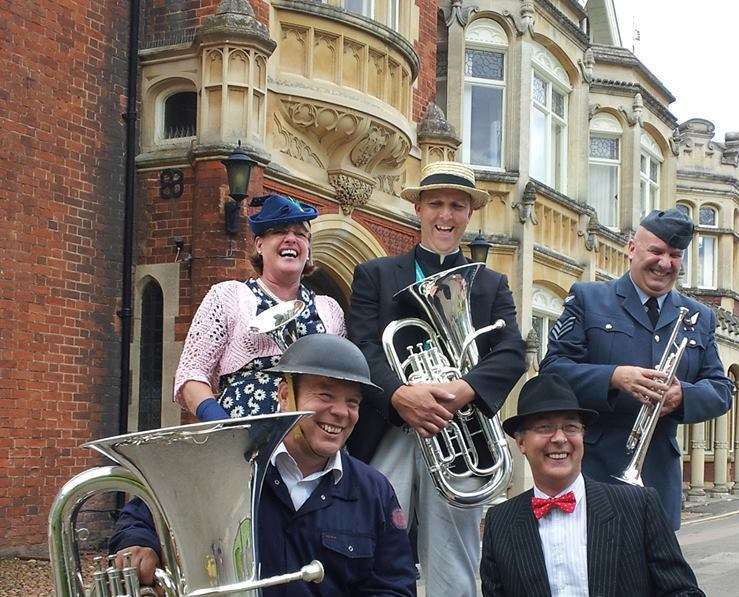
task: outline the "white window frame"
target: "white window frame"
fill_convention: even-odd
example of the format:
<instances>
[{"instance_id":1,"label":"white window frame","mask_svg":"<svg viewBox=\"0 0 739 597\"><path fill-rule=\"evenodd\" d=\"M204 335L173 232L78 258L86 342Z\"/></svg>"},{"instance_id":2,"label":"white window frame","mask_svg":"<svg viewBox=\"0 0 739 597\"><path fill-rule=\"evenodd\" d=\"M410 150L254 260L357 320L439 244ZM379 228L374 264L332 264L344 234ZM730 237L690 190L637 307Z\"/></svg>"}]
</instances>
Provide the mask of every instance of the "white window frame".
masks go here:
<instances>
[{"instance_id":1,"label":"white window frame","mask_svg":"<svg viewBox=\"0 0 739 597\"><path fill-rule=\"evenodd\" d=\"M680 284L684 287L690 287L693 279L691 268L692 262L692 253L695 245L696 247L698 242L692 243L683 251L682 264L683 275L679 277ZM676 207L683 207L688 211L684 214L690 219L693 220L693 211L692 206L686 203L677 203Z\"/></svg>"},{"instance_id":2,"label":"white window frame","mask_svg":"<svg viewBox=\"0 0 739 597\"><path fill-rule=\"evenodd\" d=\"M154 104L154 144L159 145L173 145L188 144L193 140L197 138L198 130L198 122L200 98L196 88L190 83L180 81L166 89L157 95ZM195 135L184 137L177 137L169 138L165 136L165 110L166 102L171 96L186 92L195 93L197 105L196 114Z\"/></svg>"},{"instance_id":3,"label":"white window frame","mask_svg":"<svg viewBox=\"0 0 739 597\"><path fill-rule=\"evenodd\" d=\"M546 125L544 154L545 166L545 180L540 181L565 195L567 192L567 181L569 118L569 96L572 89L566 72L555 56L548 50L539 44L534 42L532 56L533 68L531 85L530 163L534 163L533 156L536 149L533 142L533 129L534 115L537 110L544 113ZM554 161L556 156L552 131L554 122L564 125L560 148L562 160L557 173ZM533 88L535 76L547 83L546 106L534 100ZM552 96L555 90L564 96L563 118L559 116L553 111Z\"/></svg>"},{"instance_id":4,"label":"white window frame","mask_svg":"<svg viewBox=\"0 0 739 597\"><path fill-rule=\"evenodd\" d=\"M400 25L400 0L387 0L387 15L386 19L387 23L387 26L397 32L399 31Z\"/></svg>"},{"instance_id":5,"label":"white window frame","mask_svg":"<svg viewBox=\"0 0 739 597\"><path fill-rule=\"evenodd\" d=\"M360 14L368 18L373 19L375 18L375 0L361 0L362 6L361 10L358 12L353 9L347 7L347 0L343 0L342 4L345 9L350 12L354 12L356 14Z\"/></svg>"},{"instance_id":6,"label":"white window frame","mask_svg":"<svg viewBox=\"0 0 739 597\"><path fill-rule=\"evenodd\" d=\"M697 279L696 283L698 288L707 289L717 289L717 272L718 250L718 236L711 234L699 234L696 243L697 262L698 264ZM705 270L704 265L704 261L701 255L701 248L704 241L709 239L713 245L713 257L711 265L710 279L708 284L704 283L704 276Z\"/></svg>"},{"instance_id":7,"label":"white window frame","mask_svg":"<svg viewBox=\"0 0 739 597\"><path fill-rule=\"evenodd\" d=\"M599 223L613 229L618 229L620 225L621 156L622 156L622 141L623 129L620 123L616 117L610 114L604 113L600 114L596 114L591 121L589 135L588 154L589 165L596 165L607 166L616 168L615 220L613 223L606 223L599 215ZM592 136L611 139L616 139L618 143L618 159L615 160L590 156L590 139ZM590 191L589 189L588 193L590 206L595 207L595 204L591 203ZM592 174L589 171L589 178Z\"/></svg>"},{"instance_id":8,"label":"white window frame","mask_svg":"<svg viewBox=\"0 0 739 597\"><path fill-rule=\"evenodd\" d=\"M548 337L550 329L559 318L563 312L564 306L563 300L551 291L544 287L534 284L532 295L532 328L534 325L533 317L539 317L542 321L542 329L536 332L540 334L539 359L540 362L545 358L548 345Z\"/></svg>"},{"instance_id":9,"label":"white window frame","mask_svg":"<svg viewBox=\"0 0 739 597\"><path fill-rule=\"evenodd\" d=\"M639 188L640 220L654 209L657 209L661 202L660 195L661 191L660 178L662 174L662 168L664 160L661 150L658 145L648 133L642 131L640 146L640 183ZM651 178L653 163L657 161L657 173L655 177L656 181ZM646 160L646 171L642 167L642 162ZM651 199L652 195L653 190L656 201L653 203Z\"/></svg>"},{"instance_id":10,"label":"white window frame","mask_svg":"<svg viewBox=\"0 0 739 597\"><path fill-rule=\"evenodd\" d=\"M471 49L503 54L503 80L497 80L465 76L463 88L463 108L462 112L463 126L462 161L470 164L470 150L472 124L471 103L471 87L485 87L501 90L500 163L496 165L492 164L473 164L476 168L493 171L503 171L505 162L506 79L508 63L507 59L508 39L506 33L500 25L492 19L476 19L467 28L465 32L465 61L467 49Z\"/></svg>"}]
</instances>

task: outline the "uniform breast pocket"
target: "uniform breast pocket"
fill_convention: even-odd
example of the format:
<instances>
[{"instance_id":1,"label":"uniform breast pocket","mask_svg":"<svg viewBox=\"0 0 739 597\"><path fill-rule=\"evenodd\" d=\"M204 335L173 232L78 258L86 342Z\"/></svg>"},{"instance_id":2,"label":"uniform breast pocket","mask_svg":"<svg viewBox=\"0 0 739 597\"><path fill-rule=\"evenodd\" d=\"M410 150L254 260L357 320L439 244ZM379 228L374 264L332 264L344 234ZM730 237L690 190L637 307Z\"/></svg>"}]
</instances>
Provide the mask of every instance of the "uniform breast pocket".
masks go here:
<instances>
[{"instance_id":1,"label":"uniform breast pocket","mask_svg":"<svg viewBox=\"0 0 739 597\"><path fill-rule=\"evenodd\" d=\"M631 321L599 314L594 314L586 320L585 331L589 355L593 361L620 364L628 362L629 358L630 348L634 333L634 327Z\"/></svg>"},{"instance_id":2,"label":"uniform breast pocket","mask_svg":"<svg viewBox=\"0 0 739 597\"><path fill-rule=\"evenodd\" d=\"M375 537L344 531L323 531L322 536L322 542L324 549L324 568L328 570L342 571L347 583L351 584L366 575L371 571L375 547Z\"/></svg>"},{"instance_id":3,"label":"uniform breast pocket","mask_svg":"<svg viewBox=\"0 0 739 597\"><path fill-rule=\"evenodd\" d=\"M703 360L706 347L706 341L700 333L696 332L686 332L685 337L687 340L686 348L677 372L677 379L691 383L693 383L700 369Z\"/></svg>"}]
</instances>

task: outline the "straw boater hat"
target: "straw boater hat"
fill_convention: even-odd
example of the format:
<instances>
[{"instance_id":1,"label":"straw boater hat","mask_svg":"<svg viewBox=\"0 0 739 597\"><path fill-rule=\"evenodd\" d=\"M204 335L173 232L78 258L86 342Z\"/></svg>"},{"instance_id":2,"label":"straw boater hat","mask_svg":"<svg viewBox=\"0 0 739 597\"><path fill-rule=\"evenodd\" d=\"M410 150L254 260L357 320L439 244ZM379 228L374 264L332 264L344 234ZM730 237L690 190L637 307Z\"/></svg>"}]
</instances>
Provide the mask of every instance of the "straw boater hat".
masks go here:
<instances>
[{"instance_id":1,"label":"straw boater hat","mask_svg":"<svg viewBox=\"0 0 739 597\"><path fill-rule=\"evenodd\" d=\"M413 203L418 203L420 199L420 192L435 189L457 189L468 194L471 201L471 206L473 210L479 209L487 203L489 196L487 192L475 188L475 177L472 169L460 163L448 161L438 161L429 164L422 169L420 186L405 188L401 193L402 198Z\"/></svg>"}]
</instances>

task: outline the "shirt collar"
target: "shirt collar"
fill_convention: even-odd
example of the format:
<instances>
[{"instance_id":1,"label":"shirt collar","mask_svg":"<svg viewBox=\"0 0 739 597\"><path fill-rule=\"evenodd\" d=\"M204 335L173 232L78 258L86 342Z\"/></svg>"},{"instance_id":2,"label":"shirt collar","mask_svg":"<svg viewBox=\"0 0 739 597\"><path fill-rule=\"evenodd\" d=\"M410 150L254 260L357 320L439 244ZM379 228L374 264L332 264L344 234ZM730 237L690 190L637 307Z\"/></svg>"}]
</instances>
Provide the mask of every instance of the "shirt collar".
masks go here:
<instances>
[{"instance_id":1,"label":"shirt collar","mask_svg":"<svg viewBox=\"0 0 739 597\"><path fill-rule=\"evenodd\" d=\"M579 504L585 493L585 487L583 475L579 474L572 484L560 492L556 495L551 497L558 497L571 491L575 494L576 504ZM540 498L548 499L550 496L542 491L534 484L534 496Z\"/></svg>"},{"instance_id":2,"label":"shirt collar","mask_svg":"<svg viewBox=\"0 0 739 597\"><path fill-rule=\"evenodd\" d=\"M328 460L326 465L323 470L318 471L302 478L305 480L317 479L333 471L334 480L334 484L338 484L343 475L343 468L341 456L341 450L339 450ZM301 473L296 461L286 448L284 442L281 442L274 451L270 459L270 463L274 466L278 468L278 472L286 464L299 473ZM278 464L278 456L280 461Z\"/></svg>"},{"instance_id":3,"label":"shirt collar","mask_svg":"<svg viewBox=\"0 0 739 597\"><path fill-rule=\"evenodd\" d=\"M634 281L629 272L629 278L635 289L638 295L642 305L644 305L649 298L651 298L650 295L646 294ZM661 309L668 293L663 294L657 297L658 305L659 309Z\"/></svg>"}]
</instances>

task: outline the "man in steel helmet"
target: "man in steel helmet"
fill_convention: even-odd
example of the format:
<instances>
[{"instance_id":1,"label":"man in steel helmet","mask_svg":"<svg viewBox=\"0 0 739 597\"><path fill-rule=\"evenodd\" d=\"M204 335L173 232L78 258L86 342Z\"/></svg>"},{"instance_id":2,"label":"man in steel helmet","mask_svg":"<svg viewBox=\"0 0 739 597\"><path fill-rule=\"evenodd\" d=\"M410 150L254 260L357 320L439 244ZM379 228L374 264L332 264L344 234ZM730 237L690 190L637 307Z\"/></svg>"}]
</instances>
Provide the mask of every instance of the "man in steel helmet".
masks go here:
<instances>
[{"instance_id":1,"label":"man in steel helmet","mask_svg":"<svg viewBox=\"0 0 739 597\"><path fill-rule=\"evenodd\" d=\"M322 561L326 577L319 586L297 583L264 589L264 597L312 595L358 595L415 596L416 572L406 531L406 520L391 486L384 476L341 450L358 419L362 387L376 389L370 380L368 366L360 350L345 338L325 334L316 334L300 338L286 350L279 364L270 370L285 376L277 391L281 410L314 411L313 416L303 418L277 448L271 458L260 499L258 536L262 578L298 569L313 558ZM110 543L110 551L118 554L121 566L123 552L131 552L143 584L151 584L155 567L159 565L160 547L150 512L141 500L135 499L125 507Z\"/></svg>"}]
</instances>

